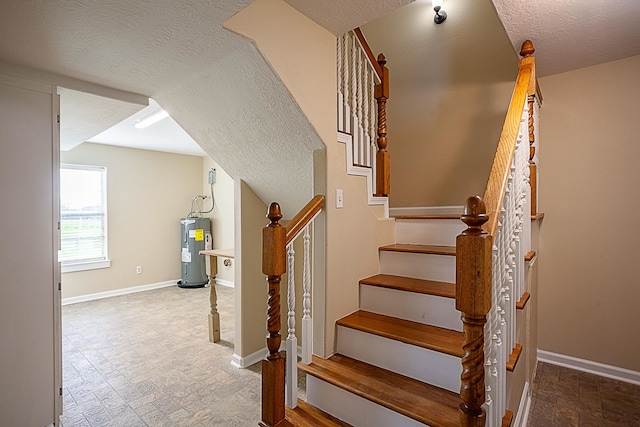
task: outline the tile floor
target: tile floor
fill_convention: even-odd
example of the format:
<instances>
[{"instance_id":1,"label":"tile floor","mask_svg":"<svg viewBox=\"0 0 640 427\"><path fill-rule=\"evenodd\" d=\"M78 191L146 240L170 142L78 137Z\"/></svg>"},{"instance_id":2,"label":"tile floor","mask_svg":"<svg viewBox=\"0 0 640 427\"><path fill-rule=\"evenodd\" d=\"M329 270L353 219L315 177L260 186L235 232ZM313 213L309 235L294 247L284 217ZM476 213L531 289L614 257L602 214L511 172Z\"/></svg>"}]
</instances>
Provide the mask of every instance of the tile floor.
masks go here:
<instances>
[{"instance_id":1,"label":"tile floor","mask_svg":"<svg viewBox=\"0 0 640 427\"><path fill-rule=\"evenodd\" d=\"M640 386L613 380L595 375L541 362L539 362L532 390L532 405L530 410L529 427L589 427L640 426Z\"/></svg>"},{"instance_id":2,"label":"tile floor","mask_svg":"<svg viewBox=\"0 0 640 427\"><path fill-rule=\"evenodd\" d=\"M256 426L259 419L260 403L260 369L259 363L248 369L237 369L230 364L233 352L233 289L217 286L221 317L221 342L214 344L208 341L207 321L209 288L182 289L176 286L140 293L72 305L63 306L63 343L64 413L61 419L63 427L82 426L124 426Z\"/></svg>"},{"instance_id":3,"label":"tile floor","mask_svg":"<svg viewBox=\"0 0 640 427\"><path fill-rule=\"evenodd\" d=\"M260 404L260 363L243 370L230 365L233 349L234 289L218 286L218 306L221 316L221 343L213 344L208 341L207 321L209 288L181 289L177 286L73 305L63 306L63 339L64 413L61 419L63 427L225 426L256 426L259 420ZM540 363L532 389L533 398L529 421L529 427L575 426L579 427L640 426L640 387L548 364ZM301 392L304 393L304 378L301 374Z\"/></svg>"}]
</instances>

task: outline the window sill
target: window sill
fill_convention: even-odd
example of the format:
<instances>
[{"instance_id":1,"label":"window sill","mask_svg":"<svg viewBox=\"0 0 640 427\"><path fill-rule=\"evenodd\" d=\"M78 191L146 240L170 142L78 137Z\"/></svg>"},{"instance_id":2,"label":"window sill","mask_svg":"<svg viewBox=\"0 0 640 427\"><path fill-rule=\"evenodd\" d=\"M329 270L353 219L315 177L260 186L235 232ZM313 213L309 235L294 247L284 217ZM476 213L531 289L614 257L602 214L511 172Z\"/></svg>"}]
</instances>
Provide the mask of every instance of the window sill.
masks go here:
<instances>
[{"instance_id":1,"label":"window sill","mask_svg":"<svg viewBox=\"0 0 640 427\"><path fill-rule=\"evenodd\" d=\"M102 261L83 262L79 263L63 264L61 266L61 273L67 273L98 269L109 268L111 263L111 260L100 260Z\"/></svg>"}]
</instances>

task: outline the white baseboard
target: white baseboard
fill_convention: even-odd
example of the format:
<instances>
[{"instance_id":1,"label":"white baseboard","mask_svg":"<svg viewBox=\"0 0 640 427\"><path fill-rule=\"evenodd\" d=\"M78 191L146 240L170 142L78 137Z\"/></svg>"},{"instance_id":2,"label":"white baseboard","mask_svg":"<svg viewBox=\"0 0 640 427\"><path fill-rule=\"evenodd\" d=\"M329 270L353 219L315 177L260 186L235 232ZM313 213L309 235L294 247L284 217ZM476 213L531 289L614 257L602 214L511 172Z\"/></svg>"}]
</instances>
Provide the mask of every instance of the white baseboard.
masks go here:
<instances>
[{"instance_id":1,"label":"white baseboard","mask_svg":"<svg viewBox=\"0 0 640 427\"><path fill-rule=\"evenodd\" d=\"M267 347L265 347L245 357L241 357L235 353L232 356L231 365L237 368L243 369L248 367L260 361L267 355L268 351ZM280 347L280 351L286 350L286 339L282 339ZM302 357L302 350L301 346L297 346L297 357Z\"/></svg>"},{"instance_id":2,"label":"white baseboard","mask_svg":"<svg viewBox=\"0 0 640 427\"><path fill-rule=\"evenodd\" d=\"M434 206L432 207L397 207L389 208L389 214L392 216L399 216L406 215L404 216L417 215L461 215L463 211L464 207L462 206Z\"/></svg>"},{"instance_id":3,"label":"white baseboard","mask_svg":"<svg viewBox=\"0 0 640 427\"><path fill-rule=\"evenodd\" d=\"M220 285L222 286L234 288L234 282L222 279L217 279L216 277L215 281L216 285Z\"/></svg>"},{"instance_id":4,"label":"white baseboard","mask_svg":"<svg viewBox=\"0 0 640 427\"><path fill-rule=\"evenodd\" d=\"M231 362L232 366L242 369L246 368L262 360L266 355L268 351L266 347L259 350L247 356L243 357L240 356L235 353L233 354Z\"/></svg>"},{"instance_id":5,"label":"white baseboard","mask_svg":"<svg viewBox=\"0 0 640 427\"><path fill-rule=\"evenodd\" d=\"M525 382L521 398L516 416L513 425L515 427L526 427L528 419L531 404L531 400L530 387L529 382Z\"/></svg>"},{"instance_id":6,"label":"white baseboard","mask_svg":"<svg viewBox=\"0 0 640 427\"><path fill-rule=\"evenodd\" d=\"M138 286L108 291L101 292L62 299L61 304L66 305L84 302L106 298L123 295L167 287L176 285L178 279L168 281Z\"/></svg>"},{"instance_id":7,"label":"white baseboard","mask_svg":"<svg viewBox=\"0 0 640 427\"><path fill-rule=\"evenodd\" d=\"M604 377L637 385L640 385L640 372L587 360L565 355L550 352L542 350L537 350L537 356L539 361L569 368L593 374Z\"/></svg>"}]
</instances>

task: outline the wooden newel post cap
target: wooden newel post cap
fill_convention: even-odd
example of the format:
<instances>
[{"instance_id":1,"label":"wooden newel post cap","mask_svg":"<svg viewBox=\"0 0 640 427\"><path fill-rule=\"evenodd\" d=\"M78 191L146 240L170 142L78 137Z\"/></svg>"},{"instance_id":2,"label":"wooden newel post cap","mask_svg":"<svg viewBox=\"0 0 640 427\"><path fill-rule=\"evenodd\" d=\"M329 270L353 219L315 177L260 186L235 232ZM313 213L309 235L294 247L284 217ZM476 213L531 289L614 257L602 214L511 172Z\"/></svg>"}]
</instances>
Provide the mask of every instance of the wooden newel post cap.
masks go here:
<instances>
[{"instance_id":1,"label":"wooden newel post cap","mask_svg":"<svg viewBox=\"0 0 640 427\"><path fill-rule=\"evenodd\" d=\"M382 67L387 64L386 58L384 54L380 53L377 58L377 60L378 64Z\"/></svg>"},{"instance_id":2,"label":"wooden newel post cap","mask_svg":"<svg viewBox=\"0 0 640 427\"><path fill-rule=\"evenodd\" d=\"M269 227L280 227L279 220L283 218L280 206L277 202L273 202L269 205L266 217L270 219Z\"/></svg>"},{"instance_id":3,"label":"wooden newel post cap","mask_svg":"<svg viewBox=\"0 0 640 427\"><path fill-rule=\"evenodd\" d=\"M286 228L279 224L279 221L282 217L281 209L278 203L274 202L269 205L267 216L271 222L263 228L263 245L262 268L264 274L270 276L280 276L286 272Z\"/></svg>"},{"instance_id":4,"label":"wooden newel post cap","mask_svg":"<svg viewBox=\"0 0 640 427\"><path fill-rule=\"evenodd\" d=\"M527 40L522 44L520 54L523 57L528 57L533 55L535 51L534 45L533 44L531 40Z\"/></svg>"},{"instance_id":5,"label":"wooden newel post cap","mask_svg":"<svg viewBox=\"0 0 640 427\"><path fill-rule=\"evenodd\" d=\"M486 207L482 198L477 195L467 197L461 219L471 230L481 230L482 225L487 222L489 218L486 212Z\"/></svg>"}]
</instances>

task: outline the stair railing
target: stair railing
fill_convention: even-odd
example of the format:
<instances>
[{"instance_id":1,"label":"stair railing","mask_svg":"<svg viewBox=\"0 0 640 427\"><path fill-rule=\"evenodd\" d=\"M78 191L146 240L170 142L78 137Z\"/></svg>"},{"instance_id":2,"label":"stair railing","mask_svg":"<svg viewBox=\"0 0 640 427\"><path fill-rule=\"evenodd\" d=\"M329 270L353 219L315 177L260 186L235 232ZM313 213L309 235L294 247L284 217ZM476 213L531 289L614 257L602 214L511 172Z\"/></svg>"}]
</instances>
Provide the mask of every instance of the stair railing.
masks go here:
<instances>
[{"instance_id":1,"label":"stair railing","mask_svg":"<svg viewBox=\"0 0 640 427\"><path fill-rule=\"evenodd\" d=\"M337 127L339 132L351 134L353 143L352 164L357 167L372 168L376 182L375 196L387 196L390 190L389 177L390 179L389 166L390 158L387 145L386 102L389 97L389 76L385 57L381 54L375 58L361 31L357 28L337 38L338 123Z\"/></svg>"},{"instance_id":2,"label":"stair railing","mask_svg":"<svg viewBox=\"0 0 640 427\"><path fill-rule=\"evenodd\" d=\"M506 366L508 357L516 343L516 304L525 290L524 257L530 247L530 213L531 188L529 182L532 157L531 139L534 113L531 101L536 94L534 47L528 40L522 46L517 80L483 197L473 195L467 199L461 220L469 227L457 237L456 278L456 308L462 312L463 329L465 334L462 359L460 419L463 426L501 426L506 410Z\"/></svg>"},{"instance_id":3,"label":"stair railing","mask_svg":"<svg viewBox=\"0 0 640 427\"><path fill-rule=\"evenodd\" d=\"M302 362L307 364L311 363L313 337L312 333L311 300L311 258L310 254L311 230L315 218L322 210L324 203L324 196L315 196L285 227L279 223L282 218L281 209L278 203L271 203L267 213L270 223L263 228L262 271L267 276L268 288L267 313L267 343L268 353L262 361L262 415L260 425L266 427L275 426L285 418L285 405L294 409L297 404L297 341L295 325L295 273L294 268L295 258L294 243L299 236L303 236L304 265L302 278L303 284L302 349ZM280 330L281 324L280 291L281 275L288 273L287 323L288 331L285 352L280 352L281 340Z\"/></svg>"}]
</instances>

